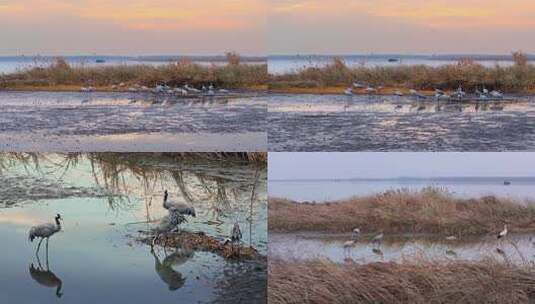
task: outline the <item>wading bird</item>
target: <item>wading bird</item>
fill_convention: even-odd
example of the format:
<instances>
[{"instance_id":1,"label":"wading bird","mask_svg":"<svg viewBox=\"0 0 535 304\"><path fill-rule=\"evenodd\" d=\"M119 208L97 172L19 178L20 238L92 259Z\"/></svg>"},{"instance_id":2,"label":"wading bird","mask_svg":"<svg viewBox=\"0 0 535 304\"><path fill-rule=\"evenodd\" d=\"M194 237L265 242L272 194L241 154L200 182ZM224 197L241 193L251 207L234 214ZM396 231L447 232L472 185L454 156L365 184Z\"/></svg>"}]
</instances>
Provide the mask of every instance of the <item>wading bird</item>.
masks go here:
<instances>
[{"instance_id":1,"label":"wading bird","mask_svg":"<svg viewBox=\"0 0 535 304\"><path fill-rule=\"evenodd\" d=\"M504 229L497 235L497 239L501 239L506 237L504 236L506 236L508 232L507 225L504 225Z\"/></svg>"},{"instance_id":2,"label":"wading bird","mask_svg":"<svg viewBox=\"0 0 535 304\"><path fill-rule=\"evenodd\" d=\"M41 239L38 245L36 252L37 253L39 252L40 246L43 240L46 239L46 247L48 251L48 246L49 238L57 232L61 230L61 225L60 220L62 220L60 214L57 214L55 218L55 224L51 223L42 224L31 227L29 234L29 239L31 243L36 237Z\"/></svg>"},{"instance_id":3,"label":"wading bird","mask_svg":"<svg viewBox=\"0 0 535 304\"><path fill-rule=\"evenodd\" d=\"M503 98L503 94L500 92L496 90L494 90L490 92L490 95L495 98Z\"/></svg>"},{"instance_id":4,"label":"wading bird","mask_svg":"<svg viewBox=\"0 0 535 304\"><path fill-rule=\"evenodd\" d=\"M399 96L403 96L404 95L400 90L396 90L395 92L394 90L394 95Z\"/></svg>"},{"instance_id":5,"label":"wading bird","mask_svg":"<svg viewBox=\"0 0 535 304\"><path fill-rule=\"evenodd\" d=\"M354 239L358 239L360 235L361 231L360 232L360 228L354 228L352 231L352 238Z\"/></svg>"},{"instance_id":6,"label":"wading bird","mask_svg":"<svg viewBox=\"0 0 535 304\"><path fill-rule=\"evenodd\" d=\"M231 243L232 247L233 252L235 244L238 244L238 249L242 238L242 233L239 224L236 222L233 227L231 231L231 236L224 241L223 245L225 245L229 243Z\"/></svg>"},{"instance_id":7,"label":"wading bird","mask_svg":"<svg viewBox=\"0 0 535 304\"><path fill-rule=\"evenodd\" d=\"M372 242L372 243L377 245L377 247L378 245L379 247L382 242L384 237L384 233L381 232L381 233L373 237Z\"/></svg>"},{"instance_id":8,"label":"wading bird","mask_svg":"<svg viewBox=\"0 0 535 304\"><path fill-rule=\"evenodd\" d=\"M173 201L169 201L168 198L168 191L166 190L165 189L164 194L163 207L168 210L175 209L179 214L184 215L189 215L195 217L196 217L196 212L194 208L194 207L182 202Z\"/></svg>"},{"instance_id":9,"label":"wading bird","mask_svg":"<svg viewBox=\"0 0 535 304\"><path fill-rule=\"evenodd\" d=\"M344 254L346 254L350 253L351 249L356 245L357 241L355 240L350 240L343 243Z\"/></svg>"},{"instance_id":10,"label":"wading bird","mask_svg":"<svg viewBox=\"0 0 535 304\"><path fill-rule=\"evenodd\" d=\"M353 96L352 88L346 88L344 91L344 95L351 96Z\"/></svg>"},{"instance_id":11,"label":"wading bird","mask_svg":"<svg viewBox=\"0 0 535 304\"><path fill-rule=\"evenodd\" d=\"M175 209L169 209L169 214L165 216L160 220L158 224L153 230L155 232L155 236L151 243L151 248L153 248L156 240L163 234L165 237L164 249L167 245L167 240L168 242L167 234L178 228L179 225L188 221L185 217Z\"/></svg>"}]
</instances>

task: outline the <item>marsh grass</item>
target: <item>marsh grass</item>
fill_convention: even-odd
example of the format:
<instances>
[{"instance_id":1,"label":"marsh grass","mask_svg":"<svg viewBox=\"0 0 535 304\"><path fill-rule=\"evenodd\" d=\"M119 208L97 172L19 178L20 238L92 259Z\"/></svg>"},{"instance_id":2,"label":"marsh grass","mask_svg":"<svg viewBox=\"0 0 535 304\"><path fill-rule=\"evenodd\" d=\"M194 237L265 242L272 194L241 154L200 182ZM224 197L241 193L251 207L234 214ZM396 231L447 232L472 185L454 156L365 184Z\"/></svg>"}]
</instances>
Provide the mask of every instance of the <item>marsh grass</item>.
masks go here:
<instances>
[{"instance_id":1,"label":"marsh grass","mask_svg":"<svg viewBox=\"0 0 535 304\"><path fill-rule=\"evenodd\" d=\"M72 85L104 87L124 83L128 85L138 84L151 87L163 83L173 86L188 84L198 86L213 83L216 87L235 88L246 88L266 85L267 77L267 64L240 64L239 54L228 54L229 64L222 66L215 65L205 66L184 60L156 66L148 65L122 65L97 67L93 66L70 66L64 58L58 58L46 66L38 65L10 74L0 75L0 88L8 88L21 86L50 87Z\"/></svg>"},{"instance_id":2,"label":"marsh grass","mask_svg":"<svg viewBox=\"0 0 535 304\"><path fill-rule=\"evenodd\" d=\"M490 90L495 89L507 92L521 92L535 89L535 66L528 63L526 56L520 52L514 52L512 58L514 63L512 66L504 67L496 65L492 67L486 67L472 60L467 59L461 60L454 64L449 64L433 67L422 65L402 65L390 67L366 67L362 65L349 68L341 58L334 58L332 62L322 67L311 67L302 69L294 73L279 75L270 75L269 89L278 90L288 88L315 88L349 86L355 81L376 86L410 88L425 90L432 90L436 88L447 90L453 90L462 85L465 90L472 91L483 86Z\"/></svg>"},{"instance_id":3,"label":"marsh grass","mask_svg":"<svg viewBox=\"0 0 535 304\"><path fill-rule=\"evenodd\" d=\"M269 198L268 208L269 212L268 224L269 230L281 232L304 231L349 232L355 227L359 227L364 231L383 231L387 233L430 233L468 235L482 234L500 231L506 223L510 230L516 232L530 232L535 231L535 207L534 203L516 202L512 199L489 196L472 199L457 198L443 190L435 188L426 188L420 191L401 190L387 191L381 194L361 197L356 197L339 201L314 204L310 203L299 203L279 198Z\"/></svg>"},{"instance_id":4,"label":"marsh grass","mask_svg":"<svg viewBox=\"0 0 535 304\"><path fill-rule=\"evenodd\" d=\"M533 265L513 266L491 260L472 262L452 261L441 263L429 261L421 261L417 263L385 263L379 262L362 265L353 263L337 264L327 260L299 261L284 261L270 258L268 265L268 301L275 304L290 303L447 303L532 303L535 299L535 269Z\"/></svg>"}]
</instances>

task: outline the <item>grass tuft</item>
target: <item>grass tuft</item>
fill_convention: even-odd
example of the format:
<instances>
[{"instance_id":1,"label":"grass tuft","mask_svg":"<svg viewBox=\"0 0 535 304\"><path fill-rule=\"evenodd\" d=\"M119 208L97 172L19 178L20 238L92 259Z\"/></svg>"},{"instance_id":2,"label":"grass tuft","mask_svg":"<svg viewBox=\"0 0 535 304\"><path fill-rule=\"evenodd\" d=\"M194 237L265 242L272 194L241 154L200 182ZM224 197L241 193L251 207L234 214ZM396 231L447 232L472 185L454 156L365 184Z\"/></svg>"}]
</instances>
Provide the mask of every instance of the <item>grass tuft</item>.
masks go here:
<instances>
[{"instance_id":1,"label":"grass tuft","mask_svg":"<svg viewBox=\"0 0 535 304\"><path fill-rule=\"evenodd\" d=\"M400 190L387 191L381 194L361 197L356 197L339 201L314 204L309 202L299 203L279 198L270 198L268 206L269 210L268 222L270 231L286 232L301 231L344 232L350 231L355 227L359 227L365 231L383 231L387 233L430 233L468 235L474 235L500 231L504 224L508 224L509 230L517 232L530 232L535 231L535 204L518 202L511 199L492 196L487 196L475 199L465 199L457 198L447 192L440 189L430 187L420 191Z\"/></svg>"}]
</instances>

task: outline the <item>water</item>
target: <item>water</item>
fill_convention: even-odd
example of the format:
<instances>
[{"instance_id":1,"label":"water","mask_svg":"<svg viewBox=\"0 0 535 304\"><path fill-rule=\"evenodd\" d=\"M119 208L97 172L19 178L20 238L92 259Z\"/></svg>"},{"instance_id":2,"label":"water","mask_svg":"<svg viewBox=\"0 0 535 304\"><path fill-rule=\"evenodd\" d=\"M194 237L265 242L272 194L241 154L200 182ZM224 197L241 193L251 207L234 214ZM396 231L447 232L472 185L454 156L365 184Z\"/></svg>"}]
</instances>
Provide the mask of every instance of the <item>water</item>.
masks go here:
<instances>
[{"instance_id":1,"label":"water","mask_svg":"<svg viewBox=\"0 0 535 304\"><path fill-rule=\"evenodd\" d=\"M0 144L4 150L35 151L92 151L96 148L106 151L145 151L143 146L150 147L149 151L185 151L194 149L199 151L233 151L238 148L242 151L266 150L265 116L267 111L264 99L260 96L249 96L242 94L235 94L231 97L175 99L150 93L102 93L42 92L0 92L0 127L1 131ZM228 146L235 143L234 149ZM206 138L214 138L208 142Z\"/></svg>"},{"instance_id":2,"label":"water","mask_svg":"<svg viewBox=\"0 0 535 304\"><path fill-rule=\"evenodd\" d=\"M319 202L345 199L355 196L362 196L373 195L390 190L406 189L412 191L418 191L428 187L440 188L459 198L476 198L489 195L512 198L521 201L535 201L535 178L524 178L520 179L508 177L480 178L475 178L421 179L386 179L364 180L319 180L269 181L269 196L285 198L297 201L314 201ZM505 180L510 181L511 185L504 185Z\"/></svg>"},{"instance_id":3,"label":"water","mask_svg":"<svg viewBox=\"0 0 535 304\"><path fill-rule=\"evenodd\" d=\"M535 151L535 98L531 96L516 96L513 101L504 101L457 103L450 103L431 101L416 101L408 97L384 96L368 96L316 95L302 94L298 95L273 95L268 98L268 142L270 151L505 151Z\"/></svg>"},{"instance_id":4,"label":"water","mask_svg":"<svg viewBox=\"0 0 535 304\"><path fill-rule=\"evenodd\" d=\"M18 154L2 154L0 159L2 164L0 215L0 243L9 245L3 246L3 258L0 262L0 303L54 303L61 301L68 303L147 303L157 299L162 303L182 302L193 303L207 303L212 302L235 303L240 301L265 302L266 275L265 262L232 262L210 252L168 249L166 254L160 247L152 254L149 246L136 241L152 224L144 223L148 220L157 220L167 212L161 206L163 189L169 189L171 199L188 201L196 208L197 218L191 218L182 228L189 231L201 231L219 240L227 237L234 222L239 222L242 228L244 244L255 246L264 256L267 251L267 232L266 171L246 164L197 160L177 162L165 156L147 155L126 155L92 153L87 155L39 155L32 161L32 155ZM28 242L28 230L33 224L51 222L57 212L64 218L63 229L49 240L48 265L44 241L39 258L34 254L37 244ZM251 209L252 184L256 185ZM55 188L43 194L37 190Z\"/></svg>"},{"instance_id":5,"label":"water","mask_svg":"<svg viewBox=\"0 0 535 304\"><path fill-rule=\"evenodd\" d=\"M369 239L374 235L363 236L351 250L344 249L343 243L351 239L350 235L290 234L274 234L270 233L269 256L285 259L306 259L326 258L341 263L350 259L357 263L363 264L375 262L401 262L420 259L438 261L454 260L471 261L478 261L489 258L516 264L535 263L535 240L532 236L523 234L511 235L504 241L499 241L493 235L446 241L445 237L429 235L386 235L384 241L379 245L370 243Z\"/></svg>"},{"instance_id":6,"label":"water","mask_svg":"<svg viewBox=\"0 0 535 304\"><path fill-rule=\"evenodd\" d=\"M358 55L340 56L349 67L357 67L361 66L368 67L375 67L379 66L383 67L406 65L423 65L435 67L447 64L453 64L457 63L459 59L464 57L459 55L434 58L432 56L420 55L404 55L394 54L392 55ZM322 67L333 62L333 56L303 56L295 55L293 56L270 56L268 59L268 70L270 74L277 75L296 72L303 69L311 67ZM485 59L489 56L482 56L481 59L475 60L477 63L487 67L491 67L497 65L504 67L513 65L512 59L507 59L503 56L499 56L494 59ZM389 61L389 59L398 59L398 61Z\"/></svg>"}]
</instances>

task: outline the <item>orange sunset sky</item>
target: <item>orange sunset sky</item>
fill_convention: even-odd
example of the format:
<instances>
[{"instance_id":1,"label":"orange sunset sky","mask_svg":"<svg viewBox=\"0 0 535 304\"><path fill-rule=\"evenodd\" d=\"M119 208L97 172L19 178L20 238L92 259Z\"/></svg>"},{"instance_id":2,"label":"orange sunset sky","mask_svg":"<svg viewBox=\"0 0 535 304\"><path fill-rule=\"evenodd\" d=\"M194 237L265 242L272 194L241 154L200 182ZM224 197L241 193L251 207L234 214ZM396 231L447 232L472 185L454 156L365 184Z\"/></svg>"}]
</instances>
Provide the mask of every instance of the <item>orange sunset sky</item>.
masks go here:
<instances>
[{"instance_id":1,"label":"orange sunset sky","mask_svg":"<svg viewBox=\"0 0 535 304\"><path fill-rule=\"evenodd\" d=\"M531 39L535 33L535 1L531 0L349 0L271 0L271 11L268 21L268 52L277 54L302 53L413 53L509 53L513 50L535 53L535 39Z\"/></svg>"},{"instance_id":2,"label":"orange sunset sky","mask_svg":"<svg viewBox=\"0 0 535 304\"><path fill-rule=\"evenodd\" d=\"M247 55L261 55L265 53L265 21L266 17L264 1L255 0L92 0L0 0L0 55L27 54L89 54L87 53L136 55L143 54L219 54L231 50Z\"/></svg>"},{"instance_id":3,"label":"orange sunset sky","mask_svg":"<svg viewBox=\"0 0 535 304\"><path fill-rule=\"evenodd\" d=\"M535 53L535 0L280 0L0 0L0 55L39 54L89 54L93 53L114 55L169 54L220 54L231 49L245 55L326 53L330 54L357 53L509 53L513 50Z\"/></svg>"}]
</instances>

